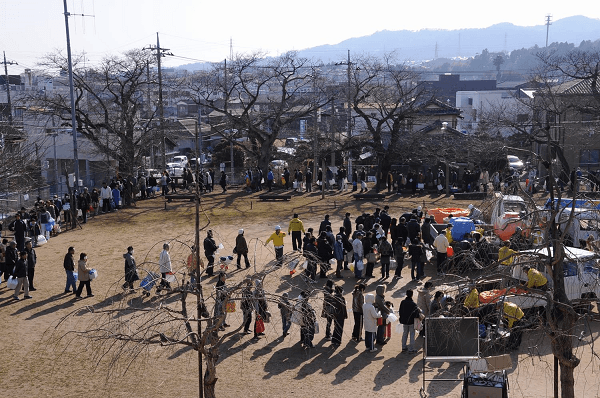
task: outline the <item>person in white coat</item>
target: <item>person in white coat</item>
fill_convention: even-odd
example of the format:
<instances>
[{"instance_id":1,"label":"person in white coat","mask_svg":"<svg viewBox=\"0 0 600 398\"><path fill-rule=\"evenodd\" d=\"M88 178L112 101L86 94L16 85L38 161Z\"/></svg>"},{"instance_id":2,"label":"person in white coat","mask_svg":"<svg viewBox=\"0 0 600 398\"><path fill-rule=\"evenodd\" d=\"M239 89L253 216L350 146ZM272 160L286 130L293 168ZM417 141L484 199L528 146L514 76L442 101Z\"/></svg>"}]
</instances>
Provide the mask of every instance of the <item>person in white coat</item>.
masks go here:
<instances>
[{"instance_id":1,"label":"person in white coat","mask_svg":"<svg viewBox=\"0 0 600 398\"><path fill-rule=\"evenodd\" d=\"M374 342L377 330L377 319L381 317L381 313L375 309L373 304L375 301L375 296L372 294L367 294L365 297L365 302L363 305L363 320L365 332L365 344L367 349L371 352L377 351L377 348L374 347Z\"/></svg>"},{"instance_id":2,"label":"person in white coat","mask_svg":"<svg viewBox=\"0 0 600 398\"><path fill-rule=\"evenodd\" d=\"M358 279L362 279L362 268L364 268L363 264L359 270L359 262L362 264L364 255L363 246L361 239L364 234L357 232L355 238L352 243L354 255L354 265L355 263L354 269L355 277Z\"/></svg>"},{"instance_id":3,"label":"person in white coat","mask_svg":"<svg viewBox=\"0 0 600 398\"><path fill-rule=\"evenodd\" d=\"M163 243L163 250L160 255L159 261L159 265L162 278L161 279L160 285L158 289L160 292L160 288L163 287L167 289L171 289L170 284L167 280L166 277L168 273L172 273L172 268L170 256L169 251L171 246L167 243Z\"/></svg>"}]
</instances>

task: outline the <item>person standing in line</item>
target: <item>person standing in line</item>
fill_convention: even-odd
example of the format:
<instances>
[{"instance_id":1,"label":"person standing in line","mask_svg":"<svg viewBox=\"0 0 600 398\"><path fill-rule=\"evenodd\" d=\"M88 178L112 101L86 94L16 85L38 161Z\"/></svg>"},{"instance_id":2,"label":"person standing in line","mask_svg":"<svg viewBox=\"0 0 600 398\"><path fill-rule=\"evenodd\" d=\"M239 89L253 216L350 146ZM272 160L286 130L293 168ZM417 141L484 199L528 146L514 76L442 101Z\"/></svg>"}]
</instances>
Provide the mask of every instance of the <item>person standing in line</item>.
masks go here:
<instances>
[{"instance_id":1,"label":"person standing in line","mask_svg":"<svg viewBox=\"0 0 600 398\"><path fill-rule=\"evenodd\" d=\"M17 285L14 291L13 298L16 300L20 300L19 295L22 287L24 291L24 299L30 299L33 297L29 295L29 284L27 274L28 269L27 262L27 252L24 250L19 253L19 258L16 263L14 269L14 273L13 277L17 279L18 281Z\"/></svg>"},{"instance_id":2,"label":"person standing in line","mask_svg":"<svg viewBox=\"0 0 600 398\"><path fill-rule=\"evenodd\" d=\"M211 168L210 167L208 171L210 178L210 188L211 192L214 191L215 177L215 171Z\"/></svg>"},{"instance_id":3,"label":"person standing in line","mask_svg":"<svg viewBox=\"0 0 600 398\"><path fill-rule=\"evenodd\" d=\"M81 298L81 294L85 285L86 288L87 297L95 297L92 293L91 286L90 274L91 268L88 268L87 263L88 259L86 253L81 253L80 258L78 262L78 278L80 282L76 292L76 298Z\"/></svg>"},{"instance_id":4,"label":"person standing in line","mask_svg":"<svg viewBox=\"0 0 600 398\"><path fill-rule=\"evenodd\" d=\"M362 279L362 270L359 266L359 263L362 264L364 255L362 239L361 238L365 235L360 231L355 232L355 238L352 243L354 255L354 272L357 279ZM364 269L364 264L360 266Z\"/></svg>"},{"instance_id":5,"label":"person standing in line","mask_svg":"<svg viewBox=\"0 0 600 398\"><path fill-rule=\"evenodd\" d=\"M367 184L366 177L366 171L364 167L361 170L360 177L361 189L360 193L367 192L367 187L366 182Z\"/></svg>"},{"instance_id":6,"label":"person standing in line","mask_svg":"<svg viewBox=\"0 0 600 398\"><path fill-rule=\"evenodd\" d=\"M437 274L438 276L445 272L445 263L447 259L447 251L449 246L449 242L446 236L445 229L438 234L438 236L433 240L433 245L436 250L437 254Z\"/></svg>"},{"instance_id":7,"label":"person standing in line","mask_svg":"<svg viewBox=\"0 0 600 398\"><path fill-rule=\"evenodd\" d=\"M171 287L170 284L167 280L167 274L172 272L172 266L169 251L171 246L167 243L164 243L162 252L160 253L159 262L159 270L161 274L161 281L157 291L160 291L162 287L170 291Z\"/></svg>"},{"instance_id":8,"label":"person standing in line","mask_svg":"<svg viewBox=\"0 0 600 398\"><path fill-rule=\"evenodd\" d=\"M246 240L244 236L244 230L239 228L238 235L236 238L236 244L235 249L236 247L237 261L237 269L242 269L240 264L242 255L245 260L245 267L250 269L250 263L248 259L248 255L249 249Z\"/></svg>"},{"instance_id":9,"label":"person standing in line","mask_svg":"<svg viewBox=\"0 0 600 398\"><path fill-rule=\"evenodd\" d=\"M387 318L391 311L386 304L385 294L386 286L384 285L378 285L376 288L375 305L376 309L381 313L382 321L377 327L376 339L376 343L380 345L385 345L386 343L384 335L387 324Z\"/></svg>"},{"instance_id":10,"label":"person standing in line","mask_svg":"<svg viewBox=\"0 0 600 398\"><path fill-rule=\"evenodd\" d=\"M9 226L9 230L14 231L14 240L16 241L17 251L23 251L25 246L25 237L27 230L27 226L25 222L21 218L20 212L16 212L15 219Z\"/></svg>"},{"instance_id":11,"label":"person standing in line","mask_svg":"<svg viewBox=\"0 0 600 398\"><path fill-rule=\"evenodd\" d=\"M323 289L324 293L323 307L321 317L326 319L325 336L325 340L331 340L331 327L333 320L333 302L334 284L332 280L328 279Z\"/></svg>"},{"instance_id":12,"label":"person standing in line","mask_svg":"<svg viewBox=\"0 0 600 398\"><path fill-rule=\"evenodd\" d=\"M352 307L354 319L354 325L352 333L352 340L358 343L362 340L363 311L364 297L364 292L367 286L363 283L359 283L354 287L353 294Z\"/></svg>"},{"instance_id":13,"label":"person standing in line","mask_svg":"<svg viewBox=\"0 0 600 398\"><path fill-rule=\"evenodd\" d=\"M310 169L311 168L307 168L305 175L306 181L306 192L312 192L313 173L312 172Z\"/></svg>"},{"instance_id":14,"label":"person standing in line","mask_svg":"<svg viewBox=\"0 0 600 398\"><path fill-rule=\"evenodd\" d=\"M245 281L246 285L244 287L241 292L242 299L241 300L241 308L243 316L243 327L244 325L243 334L247 335L251 333L249 330L252 320L252 313L254 309L253 295L252 286L252 281L249 277Z\"/></svg>"},{"instance_id":15,"label":"person standing in line","mask_svg":"<svg viewBox=\"0 0 600 398\"><path fill-rule=\"evenodd\" d=\"M35 268L37 261L37 256L35 251L32 246L32 242L30 238L26 238L28 239L25 245L25 250L27 253L27 274L29 285L29 291L34 291L38 290L34 287L33 283Z\"/></svg>"},{"instance_id":16,"label":"person standing in line","mask_svg":"<svg viewBox=\"0 0 600 398\"><path fill-rule=\"evenodd\" d=\"M110 201L112 197L112 191L110 187L108 187L106 182L103 182L103 185L100 191L100 197L102 201L102 213L105 213L110 211ZM162 177L161 180L162 182Z\"/></svg>"},{"instance_id":17,"label":"person standing in line","mask_svg":"<svg viewBox=\"0 0 600 398\"><path fill-rule=\"evenodd\" d=\"M278 265L281 265L282 257L283 257L284 241L285 233L281 232L281 228L278 224L275 228L275 232L269 237L265 243L265 246L267 246L269 242L273 242L274 247L277 261L278 261Z\"/></svg>"},{"instance_id":18,"label":"person standing in line","mask_svg":"<svg viewBox=\"0 0 600 398\"><path fill-rule=\"evenodd\" d=\"M332 303L334 327L331 341L333 346L339 346L341 343L343 332L344 323L347 318L347 309L345 300L343 296L343 290L341 286L335 286L334 290L334 294Z\"/></svg>"},{"instance_id":19,"label":"person standing in line","mask_svg":"<svg viewBox=\"0 0 600 398\"><path fill-rule=\"evenodd\" d=\"M411 280L415 281L424 277L423 267L423 263L420 258L425 254L425 250L421 243L420 236L416 236L414 240L412 238L409 247L408 252L411 258Z\"/></svg>"},{"instance_id":20,"label":"person standing in line","mask_svg":"<svg viewBox=\"0 0 600 398\"><path fill-rule=\"evenodd\" d=\"M298 213L293 213L293 219L290 221L288 229L288 234L291 234L293 251L302 251L302 237L305 232L304 226L302 221L298 219Z\"/></svg>"},{"instance_id":21,"label":"person standing in line","mask_svg":"<svg viewBox=\"0 0 600 398\"><path fill-rule=\"evenodd\" d=\"M414 325L414 318L420 318L421 312L417 305L413 300L413 290L407 289L405 299L401 302L399 310L399 318L400 322L403 326L402 345L402 352L415 353L414 338L415 334ZM410 334L410 343L407 347L407 339Z\"/></svg>"},{"instance_id":22,"label":"person standing in line","mask_svg":"<svg viewBox=\"0 0 600 398\"><path fill-rule=\"evenodd\" d=\"M212 230L207 230L207 237L203 240L204 253L208 261L206 272L206 276L213 277L214 256L218 248L214 239L213 238L213 234Z\"/></svg>"},{"instance_id":23,"label":"person standing in line","mask_svg":"<svg viewBox=\"0 0 600 398\"><path fill-rule=\"evenodd\" d=\"M313 341L315 332L316 316L315 312L308 300L309 292L303 290L298 298L299 302L301 320L301 324L300 337L302 346L306 349L310 348L314 348Z\"/></svg>"},{"instance_id":24,"label":"person standing in line","mask_svg":"<svg viewBox=\"0 0 600 398\"><path fill-rule=\"evenodd\" d=\"M274 179L274 174L271 168L268 169L267 178L267 187L269 192L272 192L272 190Z\"/></svg>"},{"instance_id":25,"label":"person standing in line","mask_svg":"<svg viewBox=\"0 0 600 398\"><path fill-rule=\"evenodd\" d=\"M365 302L363 305L363 316L365 332L365 341L366 349L372 352L378 351L374 346L375 337L377 332L377 319L382 317L381 313L374 307L375 297L373 294L367 294L365 297Z\"/></svg>"},{"instance_id":26,"label":"person standing in line","mask_svg":"<svg viewBox=\"0 0 600 398\"><path fill-rule=\"evenodd\" d=\"M381 270L382 274L382 278L385 279L389 278L389 271L391 259L392 253L393 255L393 250L391 245L385 236L381 238L379 248L378 248L380 255Z\"/></svg>"},{"instance_id":27,"label":"person standing in line","mask_svg":"<svg viewBox=\"0 0 600 398\"><path fill-rule=\"evenodd\" d=\"M351 213L345 213L345 217L343 220L343 226L345 235L349 238L351 236L352 230L352 222L350 218Z\"/></svg>"},{"instance_id":28,"label":"person standing in line","mask_svg":"<svg viewBox=\"0 0 600 398\"><path fill-rule=\"evenodd\" d=\"M344 259L344 246L343 237L341 234L337 234L333 247L333 254L336 261L336 278L343 278L341 274L341 270L343 269Z\"/></svg>"},{"instance_id":29,"label":"person standing in line","mask_svg":"<svg viewBox=\"0 0 600 398\"><path fill-rule=\"evenodd\" d=\"M123 255L125 262L125 282L122 289L129 289L132 293L134 290L133 282L134 282L140 279L137 273L135 259L133 255L134 254L134 250L132 246L127 247L127 253Z\"/></svg>"},{"instance_id":30,"label":"person standing in line","mask_svg":"<svg viewBox=\"0 0 600 398\"><path fill-rule=\"evenodd\" d=\"M227 181L227 177L224 171L221 172L220 182L221 183L219 183L222 188L222 193L224 193L227 191L226 187Z\"/></svg>"},{"instance_id":31,"label":"person standing in line","mask_svg":"<svg viewBox=\"0 0 600 398\"><path fill-rule=\"evenodd\" d=\"M64 292L65 294L73 292L75 295L76 291L76 282L74 274L75 268L74 259L73 257L75 253L74 247L68 247L68 253L65 255L63 265L66 272L67 279L66 282L66 286Z\"/></svg>"},{"instance_id":32,"label":"person standing in line","mask_svg":"<svg viewBox=\"0 0 600 398\"><path fill-rule=\"evenodd\" d=\"M19 253L16 247L16 241L13 240L9 242L5 250L4 278L5 282L9 279L9 277L13 275L13 270L16 264L19 259Z\"/></svg>"},{"instance_id":33,"label":"person standing in line","mask_svg":"<svg viewBox=\"0 0 600 398\"><path fill-rule=\"evenodd\" d=\"M291 326L291 304L289 301L289 296L287 292L284 292L278 304L278 308L280 309L280 313L282 321L282 327L283 331L282 336L284 338L289 334L288 331Z\"/></svg>"}]
</instances>

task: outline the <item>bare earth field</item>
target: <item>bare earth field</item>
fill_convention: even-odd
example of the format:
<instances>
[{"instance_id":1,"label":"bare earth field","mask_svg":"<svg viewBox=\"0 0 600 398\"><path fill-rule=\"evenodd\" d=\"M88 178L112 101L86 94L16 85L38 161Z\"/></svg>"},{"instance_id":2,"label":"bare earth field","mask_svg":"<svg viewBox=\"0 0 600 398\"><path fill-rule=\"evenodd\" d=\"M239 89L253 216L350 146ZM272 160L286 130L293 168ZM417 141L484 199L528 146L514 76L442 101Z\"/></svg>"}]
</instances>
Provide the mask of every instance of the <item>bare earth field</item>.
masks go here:
<instances>
[{"instance_id":1,"label":"bare earth field","mask_svg":"<svg viewBox=\"0 0 600 398\"><path fill-rule=\"evenodd\" d=\"M63 233L36 249L38 260L35 277L37 290L31 300L14 301L4 282L0 288L0 317L1 321L0 374L3 396L52 397L198 397L198 362L196 352L187 349L154 347L134 361L125 374L122 365L111 366L108 358L101 358L84 339L56 339L71 330L85 328L94 315L75 316L55 330L60 318L81 307L105 308L122 299L123 255L129 245L134 246L137 263L157 261L162 243L173 239L190 244L194 238L194 203L185 201L166 204L161 198L139 202L136 207L94 217L80 229ZM418 339L419 354L401 353L400 335L394 334L390 342L376 353L366 352L363 343L357 344L350 339L352 320L346 320L342 345L335 350L324 338L324 319L320 318L321 332L314 337L315 349L305 350L300 347L298 326L293 325L289 336L282 340L279 312L272 303L269 308L275 319L266 325L266 336L253 344L250 336L237 334L222 346L216 391L219 397L309 397L318 395L332 397L418 397L422 382L422 339ZM230 255L239 228L243 228L250 247L251 260L258 270L274 257L272 246L261 246L279 223L285 232L293 213L298 212L306 227L317 229L325 214L330 214L333 230L337 231L346 212L351 212L353 221L361 212L371 212L388 204L393 218L420 205L428 207L465 207L469 202L456 201L443 197L409 197L389 196L382 202L355 201L349 193L341 195L297 195L289 202L259 202L256 195L232 191L226 194L214 193L202 197L201 228L209 222L217 242L225 246L221 253ZM552 397L552 357L547 339L538 333L525 333L520 350L512 353L513 368L509 371L510 397ZM576 397L600 397L599 362L591 353L600 331L597 322L581 323L576 328L576 337L585 332L581 341L575 338L576 354L582 360L576 371ZM73 295L64 295L65 275L62 263L68 246L74 246L77 254L87 252L90 265L98 270L99 278L91 283L95 297L75 300ZM265 278L265 290L279 293L288 291L294 299L305 285L298 273L292 277L285 268ZM386 297L392 301L397 311L406 289L420 286L410 281L410 271L405 267L402 279L395 282L388 280ZM426 384L426 393L432 397L460 397L460 383L438 381ZM460 377L463 364L436 363L426 377L439 379ZM351 309L351 291L355 281L350 271L344 271L344 279L336 282L343 285L347 303ZM188 255L182 249L172 251L173 268L181 268ZM234 264L229 281L238 281L254 269L237 271ZM235 327L241 323L242 315L239 311L228 316L227 322ZM146 300L139 291L124 300ZM205 291L209 293L217 279L206 281ZM366 293L374 292L378 281L372 279ZM286 240L285 253L292 250L289 236ZM428 265L426 275L435 275L435 269ZM315 300L315 309L319 315L322 307ZM324 279L312 287L322 288Z\"/></svg>"}]
</instances>

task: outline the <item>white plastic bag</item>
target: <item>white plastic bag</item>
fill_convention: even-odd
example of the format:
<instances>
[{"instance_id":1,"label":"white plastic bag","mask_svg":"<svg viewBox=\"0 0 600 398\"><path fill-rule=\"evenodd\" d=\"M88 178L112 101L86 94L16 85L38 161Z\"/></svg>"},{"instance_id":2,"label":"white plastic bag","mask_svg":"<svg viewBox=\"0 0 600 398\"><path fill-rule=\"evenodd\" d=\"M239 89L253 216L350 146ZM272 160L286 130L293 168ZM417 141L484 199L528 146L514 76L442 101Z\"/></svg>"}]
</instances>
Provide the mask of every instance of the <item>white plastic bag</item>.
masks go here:
<instances>
[{"instance_id":1,"label":"white plastic bag","mask_svg":"<svg viewBox=\"0 0 600 398\"><path fill-rule=\"evenodd\" d=\"M359 271L365 270L364 269L364 264L363 260L359 260L356 262L356 266Z\"/></svg>"},{"instance_id":2,"label":"white plastic bag","mask_svg":"<svg viewBox=\"0 0 600 398\"><path fill-rule=\"evenodd\" d=\"M91 269L89 272L89 276L90 280L93 280L97 278L98 277L98 273L96 269Z\"/></svg>"},{"instance_id":3,"label":"white plastic bag","mask_svg":"<svg viewBox=\"0 0 600 398\"><path fill-rule=\"evenodd\" d=\"M399 324L396 324L395 329L395 333L398 334L403 334L403 325L401 323L397 323Z\"/></svg>"},{"instance_id":4,"label":"white plastic bag","mask_svg":"<svg viewBox=\"0 0 600 398\"><path fill-rule=\"evenodd\" d=\"M307 269L308 265L308 260L305 260L302 266L303 269Z\"/></svg>"},{"instance_id":5,"label":"white plastic bag","mask_svg":"<svg viewBox=\"0 0 600 398\"><path fill-rule=\"evenodd\" d=\"M18 283L18 279L14 277L11 275L7 281L7 287L9 290L13 290L16 289Z\"/></svg>"},{"instance_id":6,"label":"white plastic bag","mask_svg":"<svg viewBox=\"0 0 600 398\"><path fill-rule=\"evenodd\" d=\"M398 321L398 317L392 312L388 313L387 322L392 323Z\"/></svg>"}]
</instances>

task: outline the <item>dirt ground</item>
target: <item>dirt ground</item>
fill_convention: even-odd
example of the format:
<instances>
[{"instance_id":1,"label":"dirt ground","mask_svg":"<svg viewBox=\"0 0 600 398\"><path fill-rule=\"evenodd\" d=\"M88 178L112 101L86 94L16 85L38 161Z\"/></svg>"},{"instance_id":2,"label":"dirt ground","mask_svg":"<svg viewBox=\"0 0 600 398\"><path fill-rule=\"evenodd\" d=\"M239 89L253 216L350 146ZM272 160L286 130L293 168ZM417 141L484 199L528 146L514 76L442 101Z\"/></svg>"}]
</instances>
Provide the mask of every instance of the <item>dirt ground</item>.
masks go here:
<instances>
[{"instance_id":1,"label":"dirt ground","mask_svg":"<svg viewBox=\"0 0 600 398\"><path fill-rule=\"evenodd\" d=\"M123 276L123 254L129 245L134 246L137 263L157 261L162 243L174 239L178 242L193 243L195 205L190 202L174 202L166 205L161 198L138 202L136 207L92 218L83 228L62 233L37 249L36 288L32 300L13 301L4 281L0 288L0 311L2 342L0 353L0 377L5 396L54 397L189 397L198 396L198 355L189 349L155 347L136 359L124 376L122 365L111 365L107 358L100 358L88 341L68 337L60 342L55 339L73 329L85 328L94 315L77 316L56 328L60 319L75 309L85 306L104 308L122 300L120 280ZM366 352L363 343L357 344L350 339L353 320L347 319L341 346L335 350L324 338L324 320L320 318L321 332L314 337L315 349L303 350L299 343L299 329L294 324L288 337L282 340L280 319L276 306L270 305L273 321L267 324L266 336L258 342L250 342L251 336L235 335L223 344L218 369L217 393L219 397L306 397L320 394L332 397L417 397L422 386L422 339L418 339L419 354L401 353L400 335L394 334L390 342L376 353ZM371 212L388 204L393 218L420 205L428 207L465 207L468 203L441 197L411 197L389 196L382 202L355 201L350 195L295 195L290 202L259 202L257 195L231 191L226 194L215 193L202 197L201 227L208 225L215 233L217 243L223 243L222 255L231 253L239 227L243 228L250 247L251 262L259 269L274 256L272 246L261 246L279 223L285 232L293 213L298 212L306 227L317 228L324 215L330 214L334 232L340 227L345 213L350 211L353 220L361 212ZM552 359L548 339L538 333L526 333L519 351L511 353L513 368L509 371L510 397L553 397ZM575 330L575 353L582 361L576 372L576 397L600 397L598 359L591 354L600 329L596 322L581 322ZM74 246L77 254L87 252L90 265L98 270L99 278L91 283L95 297L75 300L73 295L64 295L65 275L62 263L68 246ZM438 380L461 378L463 363L429 363L426 377L437 381L426 383L425 392L432 397L459 397L461 388L459 383ZM306 286L299 275L290 276L286 268L266 277L265 290L280 293L288 290L293 298ZM397 309L406 289L419 287L409 279L409 270L405 268L402 280L387 282L387 296ZM345 271L343 280L336 282L343 285L347 303L351 309L351 291L355 281L350 271ZM183 250L174 250L172 257L176 268L181 267L187 256ZM230 272L230 281L239 281L255 268L248 270ZM240 311L229 315L227 322L235 327L241 323L242 316ZM366 292L373 292L379 282L371 279ZM139 292L129 296L124 300L144 300ZM286 238L285 252L291 251L291 240ZM210 290L216 279L209 279L205 288ZM435 275L435 269L426 267L426 275ZM434 284L442 283L434 277Z\"/></svg>"}]
</instances>

